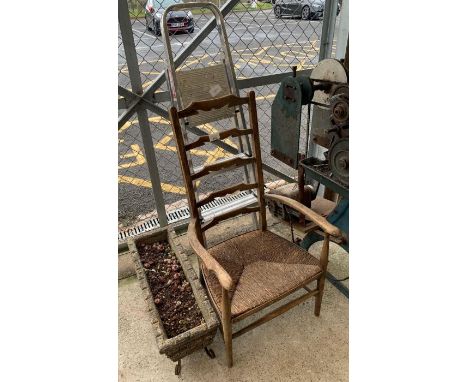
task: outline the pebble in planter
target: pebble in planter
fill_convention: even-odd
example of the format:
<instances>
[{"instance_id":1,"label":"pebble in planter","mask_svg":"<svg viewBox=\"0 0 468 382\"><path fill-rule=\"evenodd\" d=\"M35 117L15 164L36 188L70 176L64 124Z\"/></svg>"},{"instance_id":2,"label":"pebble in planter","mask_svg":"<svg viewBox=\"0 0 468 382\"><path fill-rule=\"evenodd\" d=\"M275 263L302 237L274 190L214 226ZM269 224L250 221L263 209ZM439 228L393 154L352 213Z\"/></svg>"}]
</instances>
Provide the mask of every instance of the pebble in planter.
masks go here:
<instances>
[{"instance_id":1,"label":"pebble in planter","mask_svg":"<svg viewBox=\"0 0 468 382\"><path fill-rule=\"evenodd\" d=\"M172 229L162 228L128 241L129 248L132 252L136 273L147 302L160 353L164 354L177 363L175 373L180 375L181 367L181 359L187 355L203 347L210 357L214 359L214 352L206 347L213 341L219 324L215 313L209 301L205 291L201 285L190 262L177 243L173 240L174 234Z\"/></svg>"}]
</instances>

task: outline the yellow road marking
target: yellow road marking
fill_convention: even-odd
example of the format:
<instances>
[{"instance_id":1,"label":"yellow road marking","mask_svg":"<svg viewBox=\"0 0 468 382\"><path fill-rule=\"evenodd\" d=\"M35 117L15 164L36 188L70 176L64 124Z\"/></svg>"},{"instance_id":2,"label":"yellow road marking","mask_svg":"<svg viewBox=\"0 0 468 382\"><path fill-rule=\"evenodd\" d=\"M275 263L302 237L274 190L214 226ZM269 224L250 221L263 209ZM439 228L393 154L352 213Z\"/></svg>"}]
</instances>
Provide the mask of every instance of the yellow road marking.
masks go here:
<instances>
[{"instance_id":1,"label":"yellow road marking","mask_svg":"<svg viewBox=\"0 0 468 382\"><path fill-rule=\"evenodd\" d=\"M170 123L171 122L162 117L158 116L156 116L148 118L149 121L153 123L157 123L169 125Z\"/></svg>"},{"instance_id":2,"label":"yellow road marking","mask_svg":"<svg viewBox=\"0 0 468 382\"><path fill-rule=\"evenodd\" d=\"M144 89L150 85L154 82L154 80L151 80L146 82L142 85L143 90Z\"/></svg>"},{"instance_id":3,"label":"yellow road marking","mask_svg":"<svg viewBox=\"0 0 468 382\"><path fill-rule=\"evenodd\" d=\"M140 149L138 144L132 144L130 147L132 152L120 156L121 159L134 158L135 158L135 160L127 163L121 164L117 167L120 169L128 168L138 166L145 163L145 159L143 154L141 150Z\"/></svg>"},{"instance_id":4,"label":"yellow road marking","mask_svg":"<svg viewBox=\"0 0 468 382\"><path fill-rule=\"evenodd\" d=\"M154 63L158 63L159 62L164 63L164 59L162 58L157 58L159 59L147 60L149 61L143 60L139 63L140 66L146 64ZM208 54L200 52L199 54L192 54L191 57L193 59L198 58L198 59L202 58ZM253 48L246 48L233 50L233 53L239 53L247 51L251 52ZM303 46L303 44L296 42L292 42L294 43L289 43L286 45L291 46ZM265 46L261 49L265 49L273 47L278 47L278 45L276 44ZM312 44L316 44L320 40L312 40L311 42Z\"/></svg>"},{"instance_id":5,"label":"yellow road marking","mask_svg":"<svg viewBox=\"0 0 468 382\"><path fill-rule=\"evenodd\" d=\"M298 70L302 70L304 68L306 60L308 59L306 58L304 58L298 65Z\"/></svg>"},{"instance_id":6,"label":"yellow road marking","mask_svg":"<svg viewBox=\"0 0 468 382\"><path fill-rule=\"evenodd\" d=\"M194 149L190 151L193 155L200 156L206 156L209 158L214 156L215 159L228 156L226 152L218 147L212 150L204 150ZM160 150L176 152L177 150L175 146L169 146L169 142L173 139L173 133L171 132L162 138L156 143L154 145L155 148ZM210 124L205 124L208 133L212 133L218 131ZM225 142L235 147L236 147L235 143L230 140L231 139L226 139Z\"/></svg>"},{"instance_id":7,"label":"yellow road marking","mask_svg":"<svg viewBox=\"0 0 468 382\"><path fill-rule=\"evenodd\" d=\"M140 70L141 75L142 74L151 75L158 75L162 72L158 71L144 71ZM128 73L128 69L122 69L121 72L124 73Z\"/></svg>"},{"instance_id":8,"label":"yellow road marking","mask_svg":"<svg viewBox=\"0 0 468 382\"><path fill-rule=\"evenodd\" d=\"M133 177L121 175L118 175L118 183L126 183L134 185L140 187L151 188L152 186L149 180ZM177 186L165 183L161 183L161 187L163 191L173 193L182 194L186 194L184 187Z\"/></svg>"},{"instance_id":9,"label":"yellow road marking","mask_svg":"<svg viewBox=\"0 0 468 382\"><path fill-rule=\"evenodd\" d=\"M136 123L137 121L136 122L132 121L128 121L120 128L119 133L120 133L125 130L129 128L132 124Z\"/></svg>"},{"instance_id":10,"label":"yellow road marking","mask_svg":"<svg viewBox=\"0 0 468 382\"><path fill-rule=\"evenodd\" d=\"M162 124L169 125L170 123L169 121L159 116L149 117L148 120L149 122ZM119 133L123 132L131 126L138 123L138 119L136 117L135 119L131 121L127 121L122 127L119 131Z\"/></svg>"},{"instance_id":11,"label":"yellow road marking","mask_svg":"<svg viewBox=\"0 0 468 382\"><path fill-rule=\"evenodd\" d=\"M136 186L141 187L151 188L151 182L145 179L138 178L121 175L118 175L118 182L121 183L128 183Z\"/></svg>"},{"instance_id":12,"label":"yellow road marking","mask_svg":"<svg viewBox=\"0 0 468 382\"><path fill-rule=\"evenodd\" d=\"M259 47L259 49L254 53L257 55L266 51L267 49L267 47Z\"/></svg>"},{"instance_id":13,"label":"yellow road marking","mask_svg":"<svg viewBox=\"0 0 468 382\"><path fill-rule=\"evenodd\" d=\"M257 100L261 100L273 98L277 95L275 94L271 94L264 96L260 96L256 97Z\"/></svg>"},{"instance_id":14,"label":"yellow road marking","mask_svg":"<svg viewBox=\"0 0 468 382\"><path fill-rule=\"evenodd\" d=\"M171 132L170 134L165 136L160 140L156 143L154 144L154 148L157 149L166 151L170 151L175 152L177 151L175 146L168 146L169 141L173 138L171 137L172 133Z\"/></svg>"}]
</instances>

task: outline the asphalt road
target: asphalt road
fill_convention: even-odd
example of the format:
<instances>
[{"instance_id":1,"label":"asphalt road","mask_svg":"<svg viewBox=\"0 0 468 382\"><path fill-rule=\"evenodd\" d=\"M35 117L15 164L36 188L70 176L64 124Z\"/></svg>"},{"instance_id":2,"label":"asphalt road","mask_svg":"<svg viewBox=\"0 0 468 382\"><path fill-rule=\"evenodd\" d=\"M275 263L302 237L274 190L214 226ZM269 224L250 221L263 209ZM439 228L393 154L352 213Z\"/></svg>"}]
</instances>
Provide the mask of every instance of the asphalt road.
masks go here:
<instances>
[{"instance_id":1,"label":"asphalt road","mask_svg":"<svg viewBox=\"0 0 468 382\"><path fill-rule=\"evenodd\" d=\"M313 67L318 61L318 52L320 43L321 21L307 21L295 19L276 19L272 11L232 13L225 19L229 41L238 79L254 77L277 73L289 72L292 65L298 65L299 70ZM119 221L125 225L141 214L147 213L155 209L155 204L139 131L138 122L136 118L125 124L119 133ZM182 178L169 122L150 112L151 129L164 193L165 205L185 198ZM144 88L165 69L164 48L161 38L146 30L144 19L137 19L132 22L137 54L139 59L141 76ZM269 85L252 89L256 92L263 161L277 169L291 175L295 172L270 156L270 117L271 105L279 85ZM219 38L214 30L197 48L182 67L186 69L206 66L210 63L219 59ZM171 36L172 47L175 54L187 45L209 19L203 15L195 15L195 34L178 34ZM241 170L209 179L200 185L200 192L208 192L232 183L234 177L241 176ZM228 154L214 146L208 145L206 150L197 150L193 157L194 165L209 163ZM119 37L119 85L130 89L130 84L123 46ZM213 123L203 128L209 131L230 127L229 121ZM265 172L266 181L276 179ZM251 89L243 89L240 94L245 93ZM161 90L167 90L164 84Z\"/></svg>"}]
</instances>

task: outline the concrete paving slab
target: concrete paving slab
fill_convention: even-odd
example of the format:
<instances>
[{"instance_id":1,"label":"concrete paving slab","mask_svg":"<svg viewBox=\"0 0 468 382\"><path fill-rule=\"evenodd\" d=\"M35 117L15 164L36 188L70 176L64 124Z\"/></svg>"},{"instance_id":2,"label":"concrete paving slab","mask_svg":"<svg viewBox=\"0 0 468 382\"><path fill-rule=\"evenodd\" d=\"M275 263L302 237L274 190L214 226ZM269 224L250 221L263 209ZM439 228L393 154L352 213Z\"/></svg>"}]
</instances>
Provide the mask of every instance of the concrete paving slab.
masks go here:
<instances>
[{"instance_id":1,"label":"concrete paving slab","mask_svg":"<svg viewBox=\"0 0 468 382\"><path fill-rule=\"evenodd\" d=\"M136 278L131 277L119 280L119 381L236 381L331 381L335 382L348 380L348 299L331 284L327 281L322 304L321 316L318 318L313 315L313 299L305 302L267 323L233 340L234 366L230 370L226 366L223 341L219 331L211 347L215 352L217 357L211 360L202 350L182 359L182 373L180 377L174 375L174 363L164 356L159 354L144 299ZM348 276L348 254L338 246L331 245L329 270L337 279ZM226 232L244 226L249 217L242 217L224 223L220 229L212 230L208 238L208 242L218 242L226 238ZM283 236L289 235L289 226L269 216L270 229ZM235 325L233 329L237 330L262 316L265 310ZM320 242L309 250L316 255L320 250ZM185 235L178 237L184 247L188 246ZM268 308L272 310L286 301L284 300ZM293 299L303 293L299 291L287 299ZM195 255L190 255L192 262L196 263Z\"/></svg>"},{"instance_id":2,"label":"concrete paving slab","mask_svg":"<svg viewBox=\"0 0 468 382\"><path fill-rule=\"evenodd\" d=\"M348 301L340 292L327 282L320 318L313 316L313 300L308 301L267 323L233 340L234 366L229 370L225 365L224 344L219 331L211 347L217 355L216 359L210 359L202 350L182 359L182 373L180 378L174 375L174 363L158 352L145 302L136 278L132 277L119 281L119 381L273 381L348 381ZM254 316L234 326L234 331L256 319L259 315ZM298 296L302 292L296 292L290 299ZM269 309L275 309L276 304Z\"/></svg>"}]
</instances>

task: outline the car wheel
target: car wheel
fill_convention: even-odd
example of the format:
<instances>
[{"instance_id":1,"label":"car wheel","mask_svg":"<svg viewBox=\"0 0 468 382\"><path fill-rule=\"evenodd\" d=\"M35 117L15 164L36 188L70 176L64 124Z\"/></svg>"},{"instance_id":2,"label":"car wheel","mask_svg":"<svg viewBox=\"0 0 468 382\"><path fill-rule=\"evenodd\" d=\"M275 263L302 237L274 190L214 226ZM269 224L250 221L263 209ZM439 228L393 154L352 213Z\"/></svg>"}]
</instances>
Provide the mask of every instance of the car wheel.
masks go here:
<instances>
[{"instance_id":1,"label":"car wheel","mask_svg":"<svg viewBox=\"0 0 468 382\"><path fill-rule=\"evenodd\" d=\"M302 20L308 20L310 17L310 9L307 5L302 8L301 16Z\"/></svg>"},{"instance_id":2,"label":"car wheel","mask_svg":"<svg viewBox=\"0 0 468 382\"><path fill-rule=\"evenodd\" d=\"M194 27L193 27L189 29L188 32L189 34L190 32L190 34L194 32Z\"/></svg>"},{"instance_id":3,"label":"car wheel","mask_svg":"<svg viewBox=\"0 0 468 382\"><path fill-rule=\"evenodd\" d=\"M279 7L278 5L274 7L274 13L276 18L281 18L281 10L280 5Z\"/></svg>"},{"instance_id":4,"label":"car wheel","mask_svg":"<svg viewBox=\"0 0 468 382\"><path fill-rule=\"evenodd\" d=\"M145 17L146 27L148 31L152 31L153 30L151 26L150 27L151 23L148 23L148 19L149 18Z\"/></svg>"},{"instance_id":5,"label":"car wheel","mask_svg":"<svg viewBox=\"0 0 468 382\"><path fill-rule=\"evenodd\" d=\"M154 33L158 36L161 36L161 30L159 26L159 23L156 22L156 20L153 20L153 29Z\"/></svg>"}]
</instances>

